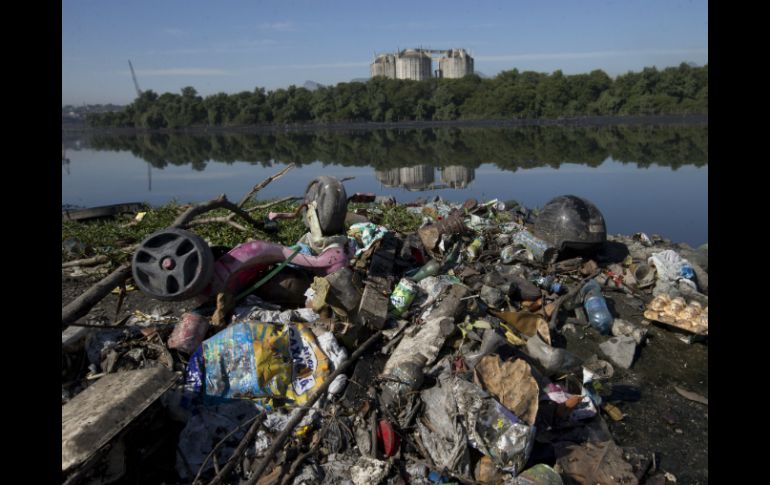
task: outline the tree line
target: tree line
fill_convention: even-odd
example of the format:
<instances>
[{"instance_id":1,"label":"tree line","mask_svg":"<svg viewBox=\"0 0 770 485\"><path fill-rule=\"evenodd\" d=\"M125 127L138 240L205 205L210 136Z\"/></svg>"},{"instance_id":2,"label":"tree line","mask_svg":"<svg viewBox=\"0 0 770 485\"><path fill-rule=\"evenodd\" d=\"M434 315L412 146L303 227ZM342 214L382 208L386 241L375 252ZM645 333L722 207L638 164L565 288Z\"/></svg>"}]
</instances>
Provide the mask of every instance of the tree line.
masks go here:
<instances>
[{"instance_id":1,"label":"tree line","mask_svg":"<svg viewBox=\"0 0 770 485\"><path fill-rule=\"evenodd\" d=\"M366 82L345 82L311 91L302 87L293 86L268 92L263 88L232 94L220 93L203 98L193 87L182 88L181 94L167 93L160 95L150 90L144 92L122 111L88 114L87 123L91 127L178 128L205 126L245 126L275 123L388 122L430 120L526 119L602 115L708 114L708 66L696 67L684 64L660 70L652 67L618 76L614 80L600 69L587 74L565 75L559 70L551 74L513 70L504 71L489 80L471 74L459 79L432 78L424 81L399 80L376 77Z\"/></svg>"},{"instance_id":2,"label":"tree line","mask_svg":"<svg viewBox=\"0 0 770 485\"><path fill-rule=\"evenodd\" d=\"M128 151L158 168L191 164L194 170L204 170L209 161L229 163L242 162L270 166L274 163L294 163L301 166L319 161L324 164L348 166L370 166L378 170L423 164L447 167L455 164L475 169L484 163L492 163L501 169L510 171L541 166L559 167L562 163L576 163L596 167L609 158L622 163L634 163L643 168L654 164L676 168L683 165L703 166L708 164L708 125L684 125L680 126L540 127L497 128L455 128L400 130L378 130L348 133L287 133L253 134L221 133L206 135L139 133L128 135L92 134L89 143L90 147L99 150Z\"/></svg>"}]
</instances>

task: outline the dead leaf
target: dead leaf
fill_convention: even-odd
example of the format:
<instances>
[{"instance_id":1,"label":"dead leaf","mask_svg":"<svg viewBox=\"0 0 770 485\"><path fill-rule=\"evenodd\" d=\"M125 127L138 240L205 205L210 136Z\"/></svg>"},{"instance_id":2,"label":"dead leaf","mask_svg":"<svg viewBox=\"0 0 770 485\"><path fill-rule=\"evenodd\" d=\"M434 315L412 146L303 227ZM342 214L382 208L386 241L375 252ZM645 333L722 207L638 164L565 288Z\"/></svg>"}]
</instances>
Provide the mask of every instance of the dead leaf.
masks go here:
<instances>
[{"instance_id":1,"label":"dead leaf","mask_svg":"<svg viewBox=\"0 0 770 485\"><path fill-rule=\"evenodd\" d=\"M572 442L559 442L554 444L557 461L562 470L562 476L566 475L580 485L616 485L620 483L627 485L638 485L638 480L634 475L632 466L624 460L622 450L612 441L594 443L588 442L580 445Z\"/></svg>"},{"instance_id":2,"label":"dead leaf","mask_svg":"<svg viewBox=\"0 0 770 485\"><path fill-rule=\"evenodd\" d=\"M697 402L704 404L708 407L708 399L696 393L682 389L674 385L674 387L677 393L689 400Z\"/></svg>"},{"instance_id":3,"label":"dead leaf","mask_svg":"<svg viewBox=\"0 0 770 485\"><path fill-rule=\"evenodd\" d=\"M538 314L527 312L516 312L512 311L500 312L493 310L489 310L489 313L499 318L509 325L510 329L526 337L527 339L537 334L548 344L551 345L550 332L548 324L542 316ZM518 344L511 342L515 345L519 345Z\"/></svg>"},{"instance_id":4,"label":"dead leaf","mask_svg":"<svg viewBox=\"0 0 770 485\"><path fill-rule=\"evenodd\" d=\"M539 387L533 376L530 365L522 359L502 362L498 355L487 355L481 359L475 368L484 388L499 400L501 404L511 411L518 417L529 424L534 425L537 413L539 400Z\"/></svg>"}]
</instances>

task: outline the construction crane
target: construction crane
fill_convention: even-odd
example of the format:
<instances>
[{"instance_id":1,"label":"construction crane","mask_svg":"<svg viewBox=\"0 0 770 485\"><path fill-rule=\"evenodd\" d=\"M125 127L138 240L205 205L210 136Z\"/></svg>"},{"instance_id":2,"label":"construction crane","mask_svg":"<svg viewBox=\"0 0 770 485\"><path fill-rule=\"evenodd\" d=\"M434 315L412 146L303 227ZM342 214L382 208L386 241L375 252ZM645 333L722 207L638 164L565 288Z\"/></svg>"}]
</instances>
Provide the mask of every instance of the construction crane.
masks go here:
<instances>
[{"instance_id":1,"label":"construction crane","mask_svg":"<svg viewBox=\"0 0 770 485\"><path fill-rule=\"evenodd\" d=\"M131 72L134 84L137 92L137 96L139 97L143 94L138 84L133 67L130 60L128 60L129 65Z\"/></svg>"}]
</instances>

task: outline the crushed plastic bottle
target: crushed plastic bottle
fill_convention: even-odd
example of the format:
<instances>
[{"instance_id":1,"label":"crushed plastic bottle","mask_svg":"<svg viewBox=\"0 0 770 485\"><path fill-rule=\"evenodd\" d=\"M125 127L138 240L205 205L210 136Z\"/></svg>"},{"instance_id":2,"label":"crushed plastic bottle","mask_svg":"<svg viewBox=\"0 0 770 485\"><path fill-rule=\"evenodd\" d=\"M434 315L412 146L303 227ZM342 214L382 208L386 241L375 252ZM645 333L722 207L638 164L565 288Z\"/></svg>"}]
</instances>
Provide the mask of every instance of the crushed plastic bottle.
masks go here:
<instances>
[{"instance_id":1,"label":"crushed plastic bottle","mask_svg":"<svg viewBox=\"0 0 770 485\"><path fill-rule=\"evenodd\" d=\"M536 237L527 230L521 230L513 235L512 242L527 249L532 255L535 260L542 261L549 257L553 250L546 242Z\"/></svg>"},{"instance_id":2,"label":"crushed plastic bottle","mask_svg":"<svg viewBox=\"0 0 770 485\"><path fill-rule=\"evenodd\" d=\"M580 294L591 325L597 329L600 333L605 335L609 333L612 326L613 319L599 285L593 278L583 288Z\"/></svg>"}]
</instances>

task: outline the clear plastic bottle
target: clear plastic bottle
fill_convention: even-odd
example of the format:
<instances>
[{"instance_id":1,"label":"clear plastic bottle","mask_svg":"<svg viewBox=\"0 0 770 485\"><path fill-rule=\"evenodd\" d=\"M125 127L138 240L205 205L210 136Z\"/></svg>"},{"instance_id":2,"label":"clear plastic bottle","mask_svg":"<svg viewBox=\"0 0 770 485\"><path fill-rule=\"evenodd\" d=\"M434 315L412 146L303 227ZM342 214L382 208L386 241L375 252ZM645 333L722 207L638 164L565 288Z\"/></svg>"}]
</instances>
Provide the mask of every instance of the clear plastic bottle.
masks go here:
<instances>
[{"instance_id":1,"label":"clear plastic bottle","mask_svg":"<svg viewBox=\"0 0 770 485\"><path fill-rule=\"evenodd\" d=\"M540 261L544 260L546 257L546 253L550 249L546 242L536 237L527 230L521 230L513 235L512 242L517 245L522 246L531 252L535 260Z\"/></svg>"},{"instance_id":2,"label":"clear plastic bottle","mask_svg":"<svg viewBox=\"0 0 770 485\"><path fill-rule=\"evenodd\" d=\"M593 278L581 289L581 297L590 322L601 334L609 334L612 325L613 319L599 285Z\"/></svg>"}]
</instances>

